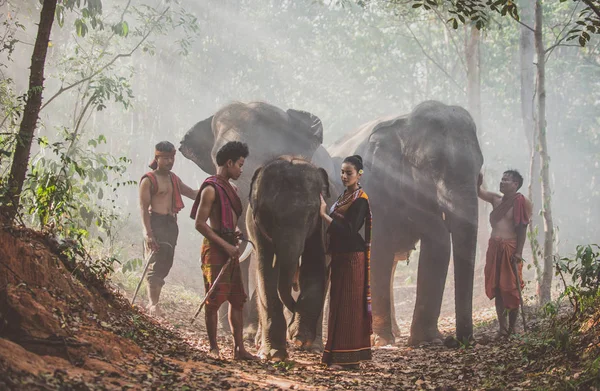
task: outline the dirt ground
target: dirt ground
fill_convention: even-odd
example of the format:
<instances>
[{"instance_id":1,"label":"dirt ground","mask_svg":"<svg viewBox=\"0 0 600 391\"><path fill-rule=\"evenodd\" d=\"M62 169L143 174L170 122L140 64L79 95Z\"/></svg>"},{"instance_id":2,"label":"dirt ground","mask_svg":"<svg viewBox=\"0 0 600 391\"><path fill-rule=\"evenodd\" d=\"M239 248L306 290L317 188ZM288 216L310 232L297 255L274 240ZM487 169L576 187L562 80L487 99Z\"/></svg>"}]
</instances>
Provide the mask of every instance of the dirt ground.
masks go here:
<instances>
[{"instance_id":1,"label":"dirt ground","mask_svg":"<svg viewBox=\"0 0 600 391\"><path fill-rule=\"evenodd\" d=\"M495 340L495 313L488 309L475 313L476 342L473 346L450 349L443 346L424 346L413 348L407 346L409 323L399 321L401 335L396 344L374 349L373 359L354 371L332 371L320 363L320 355L296 350L290 347L290 360L283 363L232 361L231 337L222 331L219 340L224 360L213 360L207 357L207 342L201 315L193 326L188 321L197 304L189 301L174 302L165 308L166 314L160 318L149 318L123 296L95 281L83 279L56 251L52 242L45 235L29 230L3 227L0 231L0 390L198 390L211 389L278 390L282 389L321 390L339 389L380 390L428 389L432 390L527 389L552 389L562 378L575 376L583 370L559 357L543 355L536 359L523 351L527 334L508 339ZM453 334L454 320L451 316L440 319L440 329L447 335ZM533 309L528 309L530 328L541 327ZM251 352L256 353L254 346L248 345Z\"/></svg>"}]
</instances>

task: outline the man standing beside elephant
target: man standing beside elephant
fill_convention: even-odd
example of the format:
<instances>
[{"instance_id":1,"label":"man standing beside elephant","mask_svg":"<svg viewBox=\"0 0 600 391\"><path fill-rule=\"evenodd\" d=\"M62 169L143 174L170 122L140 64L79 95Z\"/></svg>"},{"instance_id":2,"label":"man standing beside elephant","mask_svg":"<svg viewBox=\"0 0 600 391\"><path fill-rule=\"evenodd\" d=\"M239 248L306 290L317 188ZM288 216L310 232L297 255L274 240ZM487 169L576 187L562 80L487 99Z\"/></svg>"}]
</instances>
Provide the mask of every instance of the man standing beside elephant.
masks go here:
<instances>
[{"instance_id":1,"label":"man standing beside elephant","mask_svg":"<svg viewBox=\"0 0 600 391\"><path fill-rule=\"evenodd\" d=\"M205 318L210 347L210 355L215 358L220 358L219 348L217 342L218 309L225 301L229 301L229 320L234 340L234 359L238 360L257 359L246 351L243 344L243 307L247 298L242 281L239 263L240 252L238 247L239 233L236 229L238 220L242 213L242 204L236 190L230 183L230 179L236 180L241 176L245 159L249 154L247 145L237 141L232 141L225 144L216 154L217 174L206 179L202 185L191 212L191 217L195 219L195 227L204 237L201 252L202 268L206 293L211 289L223 266L231 259L232 261L223 273L206 302L205 311ZM206 222L210 218L210 225Z\"/></svg>"},{"instance_id":2,"label":"man standing beside elephant","mask_svg":"<svg viewBox=\"0 0 600 391\"><path fill-rule=\"evenodd\" d=\"M506 336L514 333L521 298L520 291L524 286L522 275L522 252L526 238L526 232L532 212L532 203L517 190L523 185L523 178L517 170L509 170L504 172L499 188L502 195L482 189L483 175L479 174L478 185L478 194L481 199L492 204L493 209L490 215L490 220L492 231L486 256L486 264L484 269L486 294L491 299L495 298L495 303L499 324L499 336ZM508 329L506 318L508 312Z\"/></svg>"},{"instance_id":3,"label":"man standing beside elephant","mask_svg":"<svg viewBox=\"0 0 600 391\"><path fill-rule=\"evenodd\" d=\"M145 253L151 253L147 275L149 304L147 308L151 315L160 315L158 304L161 291L165 283L165 279L173 265L174 253L178 235L178 229L176 215L183 207L182 195L192 199L196 198L198 191L192 189L183 183L171 170L173 166L176 152L174 145L166 140L155 145L155 157L149 166L153 171L146 173L140 181L139 196L142 219L145 235Z\"/></svg>"}]
</instances>

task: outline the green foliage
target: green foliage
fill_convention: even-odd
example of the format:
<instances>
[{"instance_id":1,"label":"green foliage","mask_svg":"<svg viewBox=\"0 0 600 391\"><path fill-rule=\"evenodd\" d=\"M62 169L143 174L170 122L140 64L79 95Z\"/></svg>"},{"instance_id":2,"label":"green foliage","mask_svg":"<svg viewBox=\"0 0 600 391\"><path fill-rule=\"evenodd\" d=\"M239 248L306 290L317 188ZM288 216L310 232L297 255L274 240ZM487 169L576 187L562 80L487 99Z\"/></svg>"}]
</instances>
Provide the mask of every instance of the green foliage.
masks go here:
<instances>
[{"instance_id":1,"label":"green foliage","mask_svg":"<svg viewBox=\"0 0 600 391\"><path fill-rule=\"evenodd\" d=\"M555 259L555 265L556 275L561 277L564 284L564 291L560 297L568 297L575 309L575 316L585 312L594 301L598 295L600 286L600 246L594 244L584 246L580 245L576 247L576 253L574 258L563 257ZM571 281L567 284L567 276L570 276Z\"/></svg>"},{"instance_id":2,"label":"green foliage","mask_svg":"<svg viewBox=\"0 0 600 391\"><path fill-rule=\"evenodd\" d=\"M88 24L94 29L98 29L102 30L104 28L104 24L100 16L102 13L102 0L59 0L55 13L55 17L57 22L60 27L64 26L66 11L72 11L76 9L80 10L81 17L77 18L74 23L76 33L79 37L83 37L89 32ZM126 34L121 28L120 35Z\"/></svg>"},{"instance_id":3,"label":"green foliage","mask_svg":"<svg viewBox=\"0 0 600 391\"><path fill-rule=\"evenodd\" d=\"M116 259L111 256L104 256L94 260L85 249L94 243L104 243L107 238L111 240L115 233L114 228L121 212L116 203L116 191L119 187L135 184L135 181L124 180L123 177L130 160L124 157L116 158L109 154L97 151L99 147L107 141L102 135L90 140L84 148L79 147L75 142L74 136L63 130L65 140L49 144L46 138L39 138L40 151L33 161L31 170L27 177L22 194L23 206L31 218L30 223L35 227L49 232L69 244L63 247L62 253L74 262L76 258L80 264L76 268L82 265L86 267L86 271L103 280L113 271L112 266Z\"/></svg>"},{"instance_id":4,"label":"green foliage","mask_svg":"<svg viewBox=\"0 0 600 391\"><path fill-rule=\"evenodd\" d=\"M575 23L575 27L569 31L567 41L577 39L580 46L584 47L591 41L591 34L600 34L600 1L596 0L587 0L582 3L589 5L579 12L578 20ZM559 0L563 2L567 0Z\"/></svg>"},{"instance_id":5,"label":"green foliage","mask_svg":"<svg viewBox=\"0 0 600 391\"><path fill-rule=\"evenodd\" d=\"M124 273L131 272L141 269L144 264L144 263L143 259L139 258L135 258L123 263L121 271Z\"/></svg>"},{"instance_id":6,"label":"green foliage","mask_svg":"<svg viewBox=\"0 0 600 391\"><path fill-rule=\"evenodd\" d=\"M599 287L600 273L600 246L594 245L577 245L575 257L569 258L555 258L555 264L556 272L561 278L564 284L564 290L556 301L551 302L540 308L547 324L534 332L524 335L520 349L526 361L539 360L539 356L546 356L557 354L570 360L575 368L579 367L576 362L585 369L569 382L565 381L565 387L577 389L584 389L593 384L600 384L599 372L600 362L600 335L597 330L600 325L600 291ZM561 300L565 297L569 299L574 309L572 316L567 316L560 309Z\"/></svg>"}]
</instances>

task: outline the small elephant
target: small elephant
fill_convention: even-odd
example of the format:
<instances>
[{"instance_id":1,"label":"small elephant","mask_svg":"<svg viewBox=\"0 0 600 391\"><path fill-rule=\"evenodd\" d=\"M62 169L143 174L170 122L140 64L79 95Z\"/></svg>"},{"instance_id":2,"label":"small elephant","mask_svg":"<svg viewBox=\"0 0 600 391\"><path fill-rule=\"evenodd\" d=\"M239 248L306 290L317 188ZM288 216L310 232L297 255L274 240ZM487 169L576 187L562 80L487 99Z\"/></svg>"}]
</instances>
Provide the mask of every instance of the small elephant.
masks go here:
<instances>
[{"instance_id":1,"label":"small elephant","mask_svg":"<svg viewBox=\"0 0 600 391\"><path fill-rule=\"evenodd\" d=\"M257 247L258 262L257 269L257 282L260 338L260 357L276 361L287 359L286 332L297 346L308 348L314 343L323 345L316 330L321 317L325 292L326 266L322 224L319 214L320 194L329 198L329 182L327 172L298 157L282 156L257 169L252 178L249 207L246 216L247 231ZM300 293L296 302L292 295L292 288L298 268ZM293 315L288 328L284 315L284 305Z\"/></svg>"},{"instance_id":2,"label":"small elephant","mask_svg":"<svg viewBox=\"0 0 600 391\"><path fill-rule=\"evenodd\" d=\"M462 340L470 339L473 333L472 312L473 282L478 223L477 179L483 160L473 119L466 110L458 106L449 106L437 101L427 101L420 104L408 115L384 118L367 123L328 149L334 160L339 162L347 155L360 154L365 165L363 185L371 200L373 219L373 241L371 271L373 310L373 328L378 344L393 343L390 288L395 266L394 253L407 254L413 249L417 241L421 242L418 270L417 293L409 344L438 340L441 336L437 326L452 247L454 267L456 322L457 337Z\"/></svg>"}]
</instances>

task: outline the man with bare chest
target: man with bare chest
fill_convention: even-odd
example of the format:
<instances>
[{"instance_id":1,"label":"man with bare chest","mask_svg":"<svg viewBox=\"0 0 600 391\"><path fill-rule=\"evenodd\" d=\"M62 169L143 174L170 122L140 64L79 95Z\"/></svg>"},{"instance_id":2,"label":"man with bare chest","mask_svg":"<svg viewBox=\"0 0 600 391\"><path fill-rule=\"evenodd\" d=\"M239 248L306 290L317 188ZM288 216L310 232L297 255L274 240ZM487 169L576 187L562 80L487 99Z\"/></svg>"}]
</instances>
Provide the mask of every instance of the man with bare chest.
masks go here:
<instances>
[{"instance_id":1,"label":"man with bare chest","mask_svg":"<svg viewBox=\"0 0 600 391\"><path fill-rule=\"evenodd\" d=\"M147 275L149 304L147 308L151 315L161 315L158 305L160 294L166 278L173 264L174 252L178 235L178 229L176 215L184 206L182 199L182 195L195 200L198 191L186 186L171 170L173 166L176 152L174 145L166 140L155 145L155 157L150 166L153 171L146 173L140 181L139 196L142 220L144 231L146 256L151 254Z\"/></svg>"},{"instance_id":2,"label":"man with bare chest","mask_svg":"<svg viewBox=\"0 0 600 391\"><path fill-rule=\"evenodd\" d=\"M490 215L490 220L492 231L486 256L486 263L484 271L486 295L491 299L495 298L495 303L499 324L499 336L506 336L514 333L519 305L521 301L519 290L524 288L522 276L522 253L526 238L526 233L532 212L532 202L517 191L523 185L523 177L515 170L507 170L503 175L499 189L502 195L480 188L484 177L480 174L478 182L478 194L481 199L492 204L493 209ZM516 284L520 283L520 287Z\"/></svg>"},{"instance_id":3,"label":"man with bare chest","mask_svg":"<svg viewBox=\"0 0 600 391\"><path fill-rule=\"evenodd\" d=\"M191 217L195 219L195 227L204 237L201 252L201 263L206 293L214 286L213 293L206 299L205 314L206 327L210 345L210 355L215 358L220 358L219 348L217 342L217 325L219 308L225 301L229 301L229 320L234 339L234 359L239 360L257 359L246 351L243 342L243 322L242 309L247 298L243 285L239 263L240 252L238 245L240 234L236 229L238 220L242 212L242 204L236 190L228 180L236 180L240 177L245 159L248 155L248 145L233 140L224 145L216 154L217 168L217 175L208 177L202 185L193 207ZM232 261L215 284L215 280L229 259Z\"/></svg>"}]
</instances>

